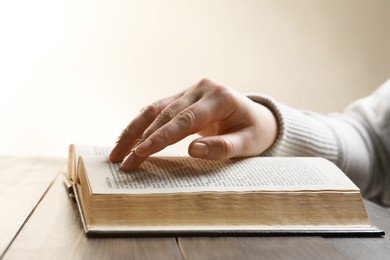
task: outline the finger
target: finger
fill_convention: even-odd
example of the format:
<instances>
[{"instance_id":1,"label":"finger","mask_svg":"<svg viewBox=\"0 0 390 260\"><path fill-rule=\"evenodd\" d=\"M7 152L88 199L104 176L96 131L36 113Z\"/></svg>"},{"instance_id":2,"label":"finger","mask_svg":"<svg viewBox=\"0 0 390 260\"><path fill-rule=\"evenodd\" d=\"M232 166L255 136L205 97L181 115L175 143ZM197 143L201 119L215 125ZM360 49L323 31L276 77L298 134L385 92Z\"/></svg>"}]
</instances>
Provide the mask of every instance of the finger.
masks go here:
<instances>
[{"instance_id":1,"label":"finger","mask_svg":"<svg viewBox=\"0 0 390 260\"><path fill-rule=\"evenodd\" d=\"M207 79L203 79L196 84L192 87L182 92L182 95L162 110L155 120L147 129L143 134L142 139L144 140L152 134L157 130L169 122L177 116L182 111L202 99L203 104L209 104L209 112L215 113L219 105L223 105L222 100L227 98L227 97L231 96L231 93L228 94L227 88L219 86Z\"/></svg>"},{"instance_id":2,"label":"finger","mask_svg":"<svg viewBox=\"0 0 390 260\"><path fill-rule=\"evenodd\" d=\"M220 120L224 117L229 115L230 109L226 109L220 104L220 100L211 98L202 98L202 99L182 111L170 121L158 129L141 143L138 147L135 148L135 153L139 156L146 157L163 149L167 146L175 143L190 135L198 132L203 129L208 125L215 121Z\"/></svg>"},{"instance_id":3,"label":"finger","mask_svg":"<svg viewBox=\"0 0 390 260\"><path fill-rule=\"evenodd\" d=\"M147 127L153 122L158 115L163 109L177 98L180 97L181 93L178 94L158 101L157 101L149 105L140 111L140 112L128 125L123 131L119 137L114 147L109 156L109 159L114 162L118 162L122 161L125 156L128 155L132 148L136 145L137 141L142 135Z\"/></svg>"},{"instance_id":4,"label":"finger","mask_svg":"<svg viewBox=\"0 0 390 260\"><path fill-rule=\"evenodd\" d=\"M121 165L121 169L125 171L130 171L134 170L139 167L140 164L148 158L146 157L142 157L138 156L133 152L131 152L123 161Z\"/></svg>"},{"instance_id":5,"label":"finger","mask_svg":"<svg viewBox=\"0 0 390 260\"><path fill-rule=\"evenodd\" d=\"M185 109L193 104L197 101L197 98L192 95L188 94L182 96L164 108L150 125L144 132L141 139L144 140L154 133L157 130L169 122Z\"/></svg>"},{"instance_id":6,"label":"finger","mask_svg":"<svg viewBox=\"0 0 390 260\"><path fill-rule=\"evenodd\" d=\"M130 152L132 148L140 137L142 135L143 131L153 120L151 117L142 117L142 111L124 130L121 134L116 144L112 150L109 155L109 159L113 162L118 162L122 161L125 156Z\"/></svg>"},{"instance_id":7,"label":"finger","mask_svg":"<svg viewBox=\"0 0 390 260\"><path fill-rule=\"evenodd\" d=\"M261 153L256 150L261 149L258 145L254 145L253 138L249 131L244 129L237 132L216 136L207 137L203 137L195 140L190 144L188 149L189 155L193 157L198 158L213 160L221 160L228 159L236 157L243 157L255 155Z\"/></svg>"}]
</instances>

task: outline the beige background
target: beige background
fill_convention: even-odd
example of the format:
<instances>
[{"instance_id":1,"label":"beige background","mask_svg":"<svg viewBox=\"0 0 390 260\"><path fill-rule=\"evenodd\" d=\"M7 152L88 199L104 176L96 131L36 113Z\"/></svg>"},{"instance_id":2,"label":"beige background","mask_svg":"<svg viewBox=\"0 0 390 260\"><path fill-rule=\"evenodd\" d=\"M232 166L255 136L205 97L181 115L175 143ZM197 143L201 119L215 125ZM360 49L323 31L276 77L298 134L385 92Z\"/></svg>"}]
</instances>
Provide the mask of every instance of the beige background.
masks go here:
<instances>
[{"instance_id":1,"label":"beige background","mask_svg":"<svg viewBox=\"0 0 390 260\"><path fill-rule=\"evenodd\" d=\"M232 87L241 92L260 92L271 96L294 107L313 110L323 113L342 110L350 101L369 93L390 77L390 0L317 0L239 0L98 1L63 0L59 1L0 1L0 154L13 154L53 156L64 156L70 142L111 144L128 121L144 106L150 102L174 93L193 84L205 76Z\"/></svg>"}]
</instances>

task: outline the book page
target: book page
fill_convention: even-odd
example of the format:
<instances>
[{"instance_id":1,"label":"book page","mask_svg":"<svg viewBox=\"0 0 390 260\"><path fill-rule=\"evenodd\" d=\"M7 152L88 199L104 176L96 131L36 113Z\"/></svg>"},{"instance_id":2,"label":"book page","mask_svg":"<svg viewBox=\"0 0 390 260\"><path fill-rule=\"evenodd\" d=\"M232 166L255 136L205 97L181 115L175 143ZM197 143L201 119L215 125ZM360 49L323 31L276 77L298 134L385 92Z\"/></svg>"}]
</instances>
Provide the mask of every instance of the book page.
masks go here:
<instances>
[{"instance_id":1,"label":"book page","mask_svg":"<svg viewBox=\"0 0 390 260\"><path fill-rule=\"evenodd\" d=\"M260 157L220 161L210 161L186 157L156 156L148 158L137 170L130 172L124 172L119 169L119 164L109 163L107 157L83 157L83 162L87 171L89 180L93 193L140 194L159 193L194 192L219 191L253 191L257 190L268 191L291 191L314 190L359 190L332 162L319 158Z\"/></svg>"},{"instance_id":2,"label":"book page","mask_svg":"<svg viewBox=\"0 0 390 260\"><path fill-rule=\"evenodd\" d=\"M68 163L66 172L66 176L67 180L65 180L66 184L66 186L70 187L72 183L77 183L77 170L78 158L81 156L107 156L111 150L111 147L107 146L88 145L72 144L69 147Z\"/></svg>"},{"instance_id":3,"label":"book page","mask_svg":"<svg viewBox=\"0 0 390 260\"><path fill-rule=\"evenodd\" d=\"M81 156L85 156L89 157L96 156L108 156L110 153L113 147L106 145L94 145L78 144L74 144L73 147L75 159L76 157L77 159ZM182 154L176 152L168 149L164 149L166 150L156 153L156 156L182 156Z\"/></svg>"},{"instance_id":4,"label":"book page","mask_svg":"<svg viewBox=\"0 0 390 260\"><path fill-rule=\"evenodd\" d=\"M75 157L77 158L80 156L108 156L112 148L113 147L101 145L84 145L76 144L78 145L74 145Z\"/></svg>"}]
</instances>

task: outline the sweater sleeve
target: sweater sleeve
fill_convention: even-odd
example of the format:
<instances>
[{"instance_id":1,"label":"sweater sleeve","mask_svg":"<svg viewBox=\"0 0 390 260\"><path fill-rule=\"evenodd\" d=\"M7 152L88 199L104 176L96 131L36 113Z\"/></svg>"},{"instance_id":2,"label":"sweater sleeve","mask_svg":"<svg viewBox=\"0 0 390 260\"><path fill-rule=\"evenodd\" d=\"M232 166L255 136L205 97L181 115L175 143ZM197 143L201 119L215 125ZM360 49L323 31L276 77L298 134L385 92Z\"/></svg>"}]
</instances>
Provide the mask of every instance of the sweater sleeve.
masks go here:
<instances>
[{"instance_id":1,"label":"sweater sleeve","mask_svg":"<svg viewBox=\"0 0 390 260\"><path fill-rule=\"evenodd\" d=\"M359 187L366 198L376 201L384 205L390 205L390 79L368 97L356 101L349 105L343 113L336 113L325 115L309 111L298 110L277 102L271 98L259 95L248 95L249 99L266 106L273 111L278 121L279 133L276 142L261 156L317 156L329 159L341 168Z\"/></svg>"}]
</instances>

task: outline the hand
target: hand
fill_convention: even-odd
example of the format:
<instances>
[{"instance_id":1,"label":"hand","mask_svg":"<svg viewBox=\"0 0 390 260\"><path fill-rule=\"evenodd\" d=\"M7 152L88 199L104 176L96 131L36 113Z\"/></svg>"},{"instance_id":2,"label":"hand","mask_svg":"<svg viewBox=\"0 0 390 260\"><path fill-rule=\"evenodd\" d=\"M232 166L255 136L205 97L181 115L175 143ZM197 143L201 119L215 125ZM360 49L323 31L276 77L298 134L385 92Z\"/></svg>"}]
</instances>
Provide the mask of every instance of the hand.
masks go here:
<instances>
[{"instance_id":1,"label":"hand","mask_svg":"<svg viewBox=\"0 0 390 260\"><path fill-rule=\"evenodd\" d=\"M137 168L146 158L170 145L175 143L192 134L199 133L202 137L196 139L190 143L188 151L190 156L203 159L220 160L236 157L245 157L257 155L269 148L276 139L277 131L277 125L275 117L269 109L226 87L217 84L204 78L196 85L173 96L155 102L145 107L130 123L122 133L108 158L114 162L122 162L121 167L125 170L132 170Z\"/></svg>"}]
</instances>

